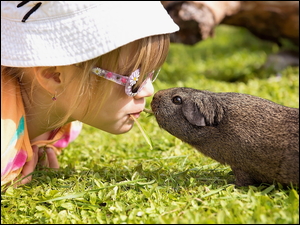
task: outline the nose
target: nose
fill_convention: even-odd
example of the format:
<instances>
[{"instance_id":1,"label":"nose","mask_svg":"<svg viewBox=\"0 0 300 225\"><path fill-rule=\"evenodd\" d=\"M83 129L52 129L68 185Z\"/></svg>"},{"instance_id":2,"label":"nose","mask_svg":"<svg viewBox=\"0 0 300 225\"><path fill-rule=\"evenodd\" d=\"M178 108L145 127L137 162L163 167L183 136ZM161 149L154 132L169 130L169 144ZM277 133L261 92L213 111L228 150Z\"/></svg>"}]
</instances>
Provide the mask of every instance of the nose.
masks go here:
<instances>
[{"instance_id":1,"label":"nose","mask_svg":"<svg viewBox=\"0 0 300 225\"><path fill-rule=\"evenodd\" d=\"M149 97L153 95L154 93L154 88L152 82L150 80L150 78L142 89L134 98L138 99L140 98Z\"/></svg>"}]
</instances>

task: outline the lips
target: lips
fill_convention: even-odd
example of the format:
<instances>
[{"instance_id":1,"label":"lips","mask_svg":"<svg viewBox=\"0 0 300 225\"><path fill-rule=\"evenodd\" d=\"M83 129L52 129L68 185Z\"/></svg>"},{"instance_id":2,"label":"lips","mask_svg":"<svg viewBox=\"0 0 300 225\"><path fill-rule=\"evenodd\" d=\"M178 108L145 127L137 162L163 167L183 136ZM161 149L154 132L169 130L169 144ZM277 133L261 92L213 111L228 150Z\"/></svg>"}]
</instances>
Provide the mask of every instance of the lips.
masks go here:
<instances>
[{"instance_id":1,"label":"lips","mask_svg":"<svg viewBox=\"0 0 300 225\"><path fill-rule=\"evenodd\" d=\"M139 111L139 112L129 114L131 115L135 117L135 118L139 118L140 117L140 113L143 111Z\"/></svg>"}]
</instances>

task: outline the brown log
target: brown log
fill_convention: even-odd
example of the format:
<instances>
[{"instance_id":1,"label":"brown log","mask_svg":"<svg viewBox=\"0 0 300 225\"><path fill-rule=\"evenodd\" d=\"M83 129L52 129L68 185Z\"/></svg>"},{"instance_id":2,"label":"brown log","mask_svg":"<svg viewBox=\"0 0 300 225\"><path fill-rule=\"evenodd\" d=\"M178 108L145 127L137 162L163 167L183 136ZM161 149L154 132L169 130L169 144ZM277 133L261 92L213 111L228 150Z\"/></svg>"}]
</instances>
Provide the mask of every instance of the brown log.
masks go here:
<instances>
[{"instance_id":1,"label":"brown log","mask_svg":"<svg viewBox=\"0 0 300 225\"><path fill-rule=\"evenodd\" d=\"M286 38L299 47L299 1L241 1L241 7L238 13L234 14L235 15L225 17L221 22L223 24L233 25L237 26L241 26L246 28L259 38L275 42L279 45L283 44L282 43L282 38Z\"/></svg>"},{"instance_id":2,"label":"brown log","mask_svg":"<svg viewBox=\"0 0 300 225\"><path fill-rule=\"evenodd\" d=\"M171 35L171 41L191 45L195 44L200 41L213 36L215 27L220 24L224 24L244 27L246 28L259 38L275 42L280 45L282 44L282 39L284 38L289 40L296 45L299 45L299 1L161 1L162 3L173 19L180 27L179 31Z\"/></svg>"}]
</instances>

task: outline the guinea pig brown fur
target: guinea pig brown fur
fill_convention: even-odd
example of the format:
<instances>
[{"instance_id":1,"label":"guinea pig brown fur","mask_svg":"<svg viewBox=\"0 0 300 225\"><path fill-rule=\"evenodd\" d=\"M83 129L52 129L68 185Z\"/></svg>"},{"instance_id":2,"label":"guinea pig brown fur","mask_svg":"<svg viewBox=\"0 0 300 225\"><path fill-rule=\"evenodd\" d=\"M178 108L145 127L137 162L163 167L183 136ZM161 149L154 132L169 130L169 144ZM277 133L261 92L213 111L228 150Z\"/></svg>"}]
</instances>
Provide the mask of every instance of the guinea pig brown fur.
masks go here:
<instances>
[{"instance_id":1,"label":"guinea pig brown fur","mask_svg":"<svg viewBox=\"0 0 300 225\"><path fill-rule=\"evenodd\" d=\"M160 127L167 131L171 134L192 146L205 155L219 162L230 166L235 176L235 185L242 186L264 183L280 183L284 186L293 185L299 186L299 109L283 106L262 98L246 94L230 92L225 92L217 93L189 88L177 87L158 91L154 96L151 105L152 110Z\"/></svg>"}]
</instances>

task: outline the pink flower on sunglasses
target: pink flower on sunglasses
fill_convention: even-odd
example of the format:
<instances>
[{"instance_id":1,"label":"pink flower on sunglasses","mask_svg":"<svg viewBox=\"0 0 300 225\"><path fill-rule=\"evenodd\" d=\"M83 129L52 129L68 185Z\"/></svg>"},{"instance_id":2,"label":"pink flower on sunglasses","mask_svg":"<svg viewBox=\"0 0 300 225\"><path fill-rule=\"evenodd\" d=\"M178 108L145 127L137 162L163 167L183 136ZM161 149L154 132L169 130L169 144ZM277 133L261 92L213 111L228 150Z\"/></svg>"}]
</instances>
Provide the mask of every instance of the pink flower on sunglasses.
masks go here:
<instances>
[{"instance_id":1,"label":"pink flower on sunglasses","mask_svg":"<svg viewBox=\"0 0 300 225\"><path fill-rule=\"evenodd\" d=\"M107 74L106 72L106 77L108 78L112 78L113 77L113 73L112 72L108 72Z\"/></svg>"},{"instance_id":2,"label":"pink flower on sunglasses","mask_svg":"<svg viewBox=\"0 0 300 225\"><path fill-rule=\"evenodd\" d=\"M127 79L123 77L120 79L123 84L126 84L128 79Z\"/></svg>"}]
</instances>

